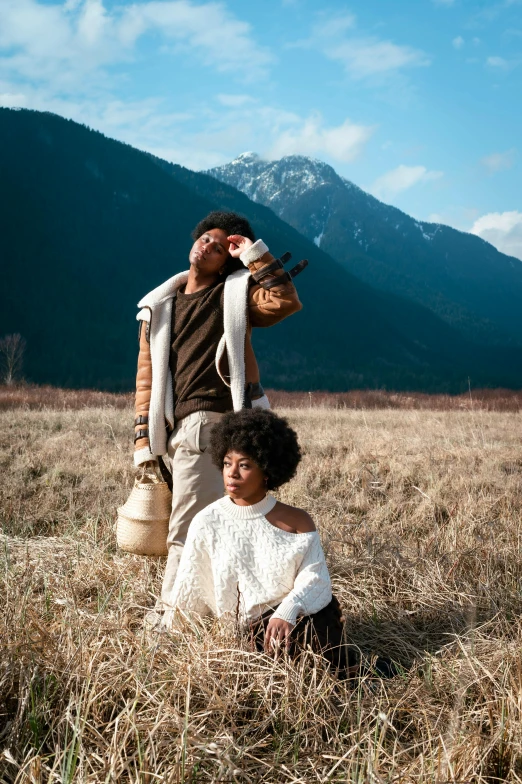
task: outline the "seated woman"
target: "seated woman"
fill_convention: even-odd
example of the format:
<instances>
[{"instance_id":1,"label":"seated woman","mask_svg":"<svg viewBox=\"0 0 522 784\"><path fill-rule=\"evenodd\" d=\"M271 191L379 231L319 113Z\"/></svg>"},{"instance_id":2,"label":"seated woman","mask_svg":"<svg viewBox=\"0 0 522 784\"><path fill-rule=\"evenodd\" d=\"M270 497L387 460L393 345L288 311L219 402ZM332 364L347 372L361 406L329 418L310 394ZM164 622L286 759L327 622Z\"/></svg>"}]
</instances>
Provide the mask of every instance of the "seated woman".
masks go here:
<instances>
[{"instance_id":1,"label":"seated woman","mask_svg":"<svg viewBox=\"0 0 522 784\"><path fill-rule=\"evenodd\" d=\"M202 616L232 617L252 630L257 647L277 655L282 645L292 652L304 645L310 645L333 665L344 678L350 675L346 648L342 640L342 622L339 604L332 596L330 579L318 533L309 513L277 501L268 491L276 489L294 476L301 456L296 434L286 421L268 410L246 409L238 412L226 414L213 428L210 447L213 462L222 469L226 496L209 505L195 516L191 524L163 623L166 627L172 624L176 609Z\"/></svg>"}]
</instances>

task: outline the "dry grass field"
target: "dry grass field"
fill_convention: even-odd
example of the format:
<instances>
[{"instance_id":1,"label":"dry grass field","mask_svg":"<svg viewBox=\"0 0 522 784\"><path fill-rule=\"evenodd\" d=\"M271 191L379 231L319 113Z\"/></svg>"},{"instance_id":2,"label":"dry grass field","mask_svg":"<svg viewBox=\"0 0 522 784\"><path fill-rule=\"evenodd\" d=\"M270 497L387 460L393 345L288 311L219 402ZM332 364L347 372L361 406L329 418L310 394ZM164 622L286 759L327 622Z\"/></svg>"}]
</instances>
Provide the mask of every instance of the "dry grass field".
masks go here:
<instances>
[{"instance_id":1,"label":"dry grass field","mask_svg":"<svg viewBox=\"0 0 522 784\"><path fill-rule=\"evenodd\" d=\"M493 412L486 405L366 408L329 405L282 408L298 431L305 455L296 479L281 491L281 498L310 510L318 523L337 594L345 610L347 639L367 656L385 653L401 665L400 675L388 680L364 679L352 687L335 679L311 653L298 665L252 653L246 639L231 636L217 624L187 626L162 637L144 632L143 617L159 590L163 562L120 553L114 543L115 508L125 500L133 480L130 436L132 415L127 398L78 399L75 406L57 392L40 405L0 401L0 526L0 782L268 782L293 784L319 782L405 782L522 782L522 416L517 405Z\"/></svg>"}]
</instances>

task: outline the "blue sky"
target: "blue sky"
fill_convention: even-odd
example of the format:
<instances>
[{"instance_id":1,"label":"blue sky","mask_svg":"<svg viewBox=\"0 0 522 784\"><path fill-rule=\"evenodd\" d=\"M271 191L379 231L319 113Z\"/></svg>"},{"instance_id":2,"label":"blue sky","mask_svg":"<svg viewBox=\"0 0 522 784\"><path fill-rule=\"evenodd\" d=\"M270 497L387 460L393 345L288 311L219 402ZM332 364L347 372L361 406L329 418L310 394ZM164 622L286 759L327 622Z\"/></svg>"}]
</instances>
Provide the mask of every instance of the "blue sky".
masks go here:
<instances>
[{"instance_id":1,"label":"blue sky","mask_svg":"<svg viewBox=\"0 0 522 784\"><path fill-rule=\"evenodd\" d=\"M504 251L522 258L522 0L370 0L348 3L301 0L264 0L260 3L177 0L136 0L132 3L107 0L0 0L0 105L53 111L190 168L200 169L227 162L248 149L270 159L297 152L327 161L344 177L419 219L442 222L479 234Z\"/></svg>"}]
</instances>

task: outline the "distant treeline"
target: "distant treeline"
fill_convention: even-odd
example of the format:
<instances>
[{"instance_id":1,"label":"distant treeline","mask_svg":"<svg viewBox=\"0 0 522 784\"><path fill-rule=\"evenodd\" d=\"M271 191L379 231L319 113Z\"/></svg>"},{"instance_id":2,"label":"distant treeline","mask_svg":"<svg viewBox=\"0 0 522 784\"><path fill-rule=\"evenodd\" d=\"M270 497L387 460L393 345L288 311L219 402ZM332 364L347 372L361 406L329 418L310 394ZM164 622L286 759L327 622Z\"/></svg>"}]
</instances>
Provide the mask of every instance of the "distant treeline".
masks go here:
<instances>
[{"instance_id":1,"label":"distant treeline","mask_svg":"<svg viewBox=\"0 0 522 784\"><path fill-rule=\"evenodd\" d=\"M414 393L398 393L381 390L354 390L342 393L330 393L321 391L291 392L280 390L266 390L273 408L383 409L448 410L480 410L519 413L522 409L522 390L494 389L476 389L457 395ZM110 393L93 390L62 389L49 386L23 384L18 386L0 386L0 410L25 408L29 410L79 410L89 408L102 408L131 409L134 401L134 393Z\"/></svg>"}]
</instances>

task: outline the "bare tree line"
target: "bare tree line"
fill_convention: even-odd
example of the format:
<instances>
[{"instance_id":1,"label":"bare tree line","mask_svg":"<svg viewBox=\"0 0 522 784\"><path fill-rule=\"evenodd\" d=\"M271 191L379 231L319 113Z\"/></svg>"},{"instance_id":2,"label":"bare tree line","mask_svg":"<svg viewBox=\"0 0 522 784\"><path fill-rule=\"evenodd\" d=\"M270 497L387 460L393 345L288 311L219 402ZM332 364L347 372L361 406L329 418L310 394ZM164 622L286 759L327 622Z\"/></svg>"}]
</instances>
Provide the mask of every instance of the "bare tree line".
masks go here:
<instances>
[{"instance_id":1,"label":"bare tree line","mask_svg":"<svg viewBox=\"0 0 522 784\"><path fill-rule=\"evenodd\" d=\"M7 385L13 385L16 381L21 379L21 375L26 345L25 339L18 333L7 335L0 339L0 364L2 376L2 381Z\"/></svg>"}]
</instances>

